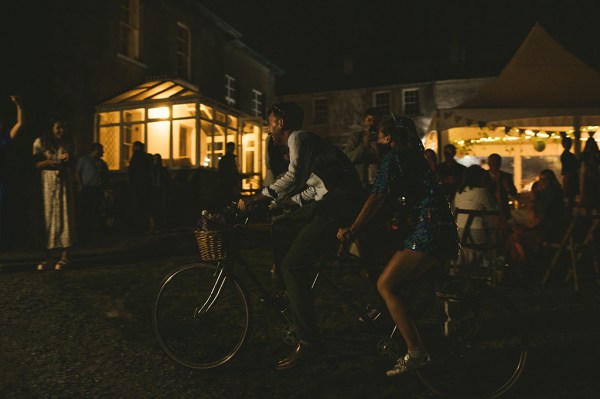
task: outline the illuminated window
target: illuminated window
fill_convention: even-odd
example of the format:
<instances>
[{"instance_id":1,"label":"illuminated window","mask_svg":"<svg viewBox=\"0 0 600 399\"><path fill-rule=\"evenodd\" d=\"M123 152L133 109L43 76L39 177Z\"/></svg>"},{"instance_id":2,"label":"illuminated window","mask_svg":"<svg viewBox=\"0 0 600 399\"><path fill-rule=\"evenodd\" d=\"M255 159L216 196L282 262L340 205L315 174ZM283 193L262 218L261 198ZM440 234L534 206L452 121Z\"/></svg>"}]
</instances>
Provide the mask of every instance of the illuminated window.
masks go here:
<instances>
[{"instance_id":1,"label":"illuminated window","mask_svg":"<svg viewBox=\"0 0 600 399\"><path fill-rule=\"evenodd\" d=\"M255 89L253 89L253 107L252 111L254 116L259 117L263 117L264 115L264 100L262 92L259 91Z\"/></svg>"},{"instance_id":2,"label":"illuminated window","mask_svg":"<svg viewBox=\"0 0 600 399\"><path fill-rule=\"evenodd\" d=\"M314 123L318 124L327 123L328 121L328 99L314 99Z\"/></svg>"},{"instance_id":3,"label":"illuminated window","mask_svg":"<svg viewBox=\"0 0 600 399\"><path fill-rule=\"evenodd\" d=\"M155 108L152 108L148 109L148 118L151 119L164 119L169 118L170 114L170 112L169 107L159 107Z\"/></svg>"},{"instance_id":4,"label":"illuminated window","mask_svg":"<svg viewBox=\"0 0 600 399\"><path fill-rule=\"evenodd\" d=\"M233 77L227 74L225 74L225 100L227 104L231 106L236 104L236 79Z\"/></svg>"},{"instance_id":5,"label":"illuminated window","mask_svg":"<svg viewBox=\"0 0 600 399\"><path fill-rule=\"evenodd\" d=\"M188 119L186 120L179 120L173 121L173 166L178 167L190 167L196 165L196 136L195 119Z\"/></svg>"},{"instance_id":6,"label":"illuminated window","mask_svg":"<svg viewBox=\"0 0 600 399\"><path fill-rule=\"evenodd\" d=\"M190 77L191 63L190 56L191 36L189 28L184 25L180 23L177 23L177 76L178 76L189 81Z\"/></svg>"},{"instance_id":7,"label":"illuminated window","mask_svg":"<svg viewBox=\"0 0 600 399\"><path fill-rule=\"evenodd\" d=\"M114 126L112 127L103 127L99 129L99 142L104 146L104 152L103 159L107 162L109 170L119 170L121 167L121 147L119 144L119 126Z\"/></svg>"},{"instance_id":8,"label":"illuminated window","mask_svg":"<svg viewBox=\"0 0 600 399\"><path fill-rule=\"evenodd\" d=\"M139 0L120 0L119 36L119 52L124 55L133 59L139 59L139 39L140 17L140 11Z\"/></svg>"},{"instance_id":9,"label":"illuminated window","mask_svg":"<svg viewBox=\"0 0 600 399\"><path fill-rule=\"evenodd\" d=\"M418 115L421 113L420 108L420 96L419 89L404 89L403 92L403 115Z\"/></svg>"},{"instance_id":10,"label":"illuminated window","mask_svg":"<svg viewBox=\"0 0 600 399\"><path fill-rule=\"evenodd\" d=\"M373 106L379 110L383 114L389 114L391 108L390 91L382 91L380 92L375 92L373 95Z\"/></svg>"},{"instance_id":11,"label":"illuminated window","mask_svg":"<svg viewBox=\"0 0 600 399\"><path fill-rule=\"evenodd\" d=\"M130 159L133 154L132 143L139 141L143 143L145 142L144 131L144 124L137 123L135 124L127 124L123 126L123 130L122 153L125 157L124 162L125 165L128 165Z\"/></svg>"}]
</instances>

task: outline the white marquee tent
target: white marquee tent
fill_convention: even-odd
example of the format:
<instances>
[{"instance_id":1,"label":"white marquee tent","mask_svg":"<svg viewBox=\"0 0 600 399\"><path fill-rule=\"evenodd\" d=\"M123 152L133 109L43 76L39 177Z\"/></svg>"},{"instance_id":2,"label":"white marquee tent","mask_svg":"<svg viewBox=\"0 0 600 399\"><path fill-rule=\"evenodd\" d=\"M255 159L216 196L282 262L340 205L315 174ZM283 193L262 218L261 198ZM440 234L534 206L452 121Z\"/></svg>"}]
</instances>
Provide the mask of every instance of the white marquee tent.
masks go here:
<instances>
[{"instance_id":1,"label":"white marquee tent","mask_svg":"<svg viewBox=\"0 0 600 399\"><path fill-rule=\"evenodd\" d=\"M454 143L459 149L459 155L486 156L493 152L514 158L514 176L518 189L523 177L523 158L542 157L558 157L562 151L560 140L561 133L572 137L580 135L582 141L587 140L600 125L600 73L589 67L555 41L541 26L536 24L499 76L482 89L476 96L456 108L436 110L425 143L426 147L436 149L448 143Z\"/></svg>"}]
</instances>

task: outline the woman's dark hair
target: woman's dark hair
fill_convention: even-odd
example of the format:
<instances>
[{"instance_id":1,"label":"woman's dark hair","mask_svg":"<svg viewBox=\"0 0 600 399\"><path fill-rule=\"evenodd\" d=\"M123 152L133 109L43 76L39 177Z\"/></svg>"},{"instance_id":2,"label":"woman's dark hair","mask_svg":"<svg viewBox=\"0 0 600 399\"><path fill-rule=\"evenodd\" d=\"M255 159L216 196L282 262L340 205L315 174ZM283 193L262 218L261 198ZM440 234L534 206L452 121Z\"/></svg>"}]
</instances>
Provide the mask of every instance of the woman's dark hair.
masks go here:
<instances>
[{"instance_id":1,"label":"woman's dark hair","mask_svg":"<svg viewBox=\"0 0 600 399\"><path fill-rule=\"evenodd\" d=\"M409 149L417 151L424 152L424 148L422 142L417 133L416 127L414 123L411 119L402 117L396 117L392 115L392 116L385 119L382 123L380 128L384 135L389 136L396 142L396 145L402 149Z\"/></svg>"},{"instance_id":2,"label":"woman's dark hair","mask_svg":"<svg viewBox=\"0 0 600 399\"><path fill-rule=\"evenodd\" d=\"M49 129L41 136L42 147L49 149L54 150L58 149L59 145L59 141L55 138L52 132L53 128L56 123L61 123L65 132L61 142L62 146L69 151L73 151L74 143L69 131L67 125L64 120L58 117L55 117L50 119Z\"/></svg>"},{"instance_id":3,"label":"woman's dark hair","mask_svg":"<svg viewBox=\"0 0 600 399\"><path fill-rule=\"evenodd\" d=\"M466 170L464 174L462 183L458 190L459 194L465 191L467 187L470 188L474 188L485 187L486 183L486 172L481 166L477 165L470 165Z\"/></svg>"},{"instance_id":4,"label":"woman's dark hair","mask_svg":"<svg viewBox=\"0 0 600 399\"><path fill-rule=\"evenodd\" d=\"M544 178L548 182L549 186L551 186L560 187L560 183L557 178L555 172L549 169L546 169L541 171L539 175L541 180L541 178Z\"/></svg>"},{"instance_id":5,"label":"woman's dark hair","mask_svg":"<svg viewBox=\"0 0 600 399\"><path fill-rule=\"evenodd\" d=\"M428 148L430 149L425 149L424 154L426 158L432 157L430 158L437 164L438 161L436 152L432 149Z\"/></svg>"}]
</instances>

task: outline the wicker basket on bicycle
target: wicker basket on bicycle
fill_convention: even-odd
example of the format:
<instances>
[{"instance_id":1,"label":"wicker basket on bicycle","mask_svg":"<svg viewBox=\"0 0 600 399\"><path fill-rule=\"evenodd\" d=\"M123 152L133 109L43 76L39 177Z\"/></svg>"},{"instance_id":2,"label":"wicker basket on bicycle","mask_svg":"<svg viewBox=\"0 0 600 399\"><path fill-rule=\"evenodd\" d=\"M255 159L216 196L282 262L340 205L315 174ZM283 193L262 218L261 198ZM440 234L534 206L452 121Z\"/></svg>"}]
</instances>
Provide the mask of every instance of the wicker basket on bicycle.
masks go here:
<instances>
[{"instance_id":1,"label":"wicker basket on bicycle","mask_svg":"<svg viewBox=\"0 0 600 399\"><path fill-rule=\"evenodd\" d=\"M194 231L201 259L204 261L218 261L226 259L228 255L231 238L232 229L230 227L226 229L204 231L206 230L197 229Z\"/></svg>"}]
</instances>

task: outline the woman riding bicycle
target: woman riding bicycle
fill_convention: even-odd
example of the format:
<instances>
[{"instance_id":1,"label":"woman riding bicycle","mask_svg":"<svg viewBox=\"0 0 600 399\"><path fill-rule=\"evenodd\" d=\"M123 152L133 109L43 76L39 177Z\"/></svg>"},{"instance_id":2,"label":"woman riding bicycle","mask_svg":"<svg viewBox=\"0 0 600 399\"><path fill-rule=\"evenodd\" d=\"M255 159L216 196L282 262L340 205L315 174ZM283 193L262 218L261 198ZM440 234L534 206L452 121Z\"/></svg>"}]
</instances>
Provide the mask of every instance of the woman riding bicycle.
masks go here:
<instances>
[{"instance_id":1,"label":"woman riding bicycle","mask_svg":"<svg viewBox=\"0 0 600 399\"><path fill-rule=\"evenodd\" d=\"M428 168L424 153L424 149L412 119L392 117L383 122L378 133L378 145L381 150L386 152L371 193L355 220L350 227L340 228L337 234L338 239L345 240L350 239L362 230L377 212L381 209L387 198L392 201L395 214L394 219L406 233L377 281L377 290L384 300L390 314L407 345L408 353L398 359L396 365L386 373L389 377L424 366L431 361L429 355L424 347L406 301L398 290L402 284L417 279L433 265L442 261L457 258L460 247L456 223L438 177Z\"/></svg>"}]
</instances>

